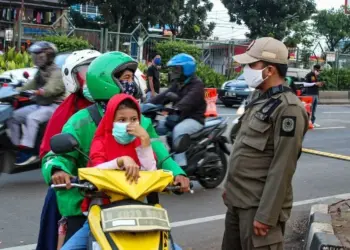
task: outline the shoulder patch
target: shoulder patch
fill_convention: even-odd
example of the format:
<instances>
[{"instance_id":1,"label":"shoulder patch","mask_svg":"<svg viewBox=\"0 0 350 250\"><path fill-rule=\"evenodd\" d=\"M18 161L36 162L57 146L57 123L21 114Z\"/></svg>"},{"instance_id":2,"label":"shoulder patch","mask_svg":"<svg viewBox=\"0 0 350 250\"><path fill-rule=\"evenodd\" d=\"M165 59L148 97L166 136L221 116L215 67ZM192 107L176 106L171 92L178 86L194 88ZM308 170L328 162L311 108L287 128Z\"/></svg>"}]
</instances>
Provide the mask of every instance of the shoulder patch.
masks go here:
<instances>
[{"instance_id":1,"label":"shoulder patch","mask_svg":"<svg viewBox=\"0 0 350 250\"><path fill-rule=\"evenodd\" d=\"M281 120L280 136L289 137L294 137L295 133L296 125L296 116L282 116Z\"/></svg>"}]
</instances>

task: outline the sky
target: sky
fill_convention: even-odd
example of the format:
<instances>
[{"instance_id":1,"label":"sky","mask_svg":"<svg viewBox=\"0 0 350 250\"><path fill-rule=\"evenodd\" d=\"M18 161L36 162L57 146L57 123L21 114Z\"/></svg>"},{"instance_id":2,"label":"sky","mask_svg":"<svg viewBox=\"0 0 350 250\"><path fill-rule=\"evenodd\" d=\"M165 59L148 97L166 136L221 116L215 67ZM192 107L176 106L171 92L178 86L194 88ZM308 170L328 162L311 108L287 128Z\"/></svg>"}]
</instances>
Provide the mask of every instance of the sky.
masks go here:
<instances>
[{"instance_id":1,"label":"sky","mask_svg":"<svg viewBox=\"0 0 350 250\"><path fill-rule=\"evenodd\" d=\"M240 26L229 22L229 17L227 13L227 10L221 2L221 0L210 0L213 2L214 6L212 10L208 15L207 21L209 22L211 21L216 23L216 27L213 33L213 37L219 37L220 40L228 40L233 38L236 39L245 39L245 34L248 30L245 25ZM323 9L338 8L345 4L345 0L315 0L315 1L319 10Z\"/></svg>"}]
</instances>

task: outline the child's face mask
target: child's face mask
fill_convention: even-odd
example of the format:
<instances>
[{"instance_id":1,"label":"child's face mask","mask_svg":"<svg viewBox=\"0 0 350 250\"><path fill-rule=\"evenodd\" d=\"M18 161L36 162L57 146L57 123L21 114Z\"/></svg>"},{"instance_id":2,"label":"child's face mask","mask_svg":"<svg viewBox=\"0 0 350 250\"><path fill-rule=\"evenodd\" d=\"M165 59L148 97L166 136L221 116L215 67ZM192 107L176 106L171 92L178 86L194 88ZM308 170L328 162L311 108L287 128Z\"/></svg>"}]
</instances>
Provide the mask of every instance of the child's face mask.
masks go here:
<instances>
[{"instance_id":1,"label":"child's face mask","mask_svg":"<svg viewBox=\"0 0 350 250\"><path fill-rule=\"evenodd\" d=\"M117 142L124 145L128 144L134 140L135 140L136 137L127 133L127 127L129 123L115 122L113 124L113 128L112 132L113 136Z\"/></svg>"}]
</instances>

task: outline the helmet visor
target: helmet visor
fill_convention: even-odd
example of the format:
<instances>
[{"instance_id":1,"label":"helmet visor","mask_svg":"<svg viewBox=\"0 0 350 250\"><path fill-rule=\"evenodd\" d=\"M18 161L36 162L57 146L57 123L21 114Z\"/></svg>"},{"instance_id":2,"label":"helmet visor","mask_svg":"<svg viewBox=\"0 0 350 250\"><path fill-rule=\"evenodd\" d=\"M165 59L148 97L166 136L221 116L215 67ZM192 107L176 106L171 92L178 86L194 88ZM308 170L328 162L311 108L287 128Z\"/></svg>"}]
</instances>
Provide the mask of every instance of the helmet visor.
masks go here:
<instances>
[{"instance_id":1,"label":"helmet visor","mask_svg":"<svg viewBox=\"0 0 350 250\"><path fill-rule=\"evenodd\" d=\"M80 89L82 89L82 88L86 82L86 75L89 65L90 64L86 64L84 65L80 65L74 68L72 72L73 77L78 86L80 86Z\"/></svg>"},{"instance_id":2,"label":"helmet visor","mask_svg":"<svg viewBox=\"0 0 350 250\"><path fill-rule=\"evenodd\" d=\"M180 66L176 66L174 67L170 67L170 70L168 74L168 79L170 82L174 81L179 80L181 79L183 74L182 71L182 67Z\"/></svg>"}]
</instances>

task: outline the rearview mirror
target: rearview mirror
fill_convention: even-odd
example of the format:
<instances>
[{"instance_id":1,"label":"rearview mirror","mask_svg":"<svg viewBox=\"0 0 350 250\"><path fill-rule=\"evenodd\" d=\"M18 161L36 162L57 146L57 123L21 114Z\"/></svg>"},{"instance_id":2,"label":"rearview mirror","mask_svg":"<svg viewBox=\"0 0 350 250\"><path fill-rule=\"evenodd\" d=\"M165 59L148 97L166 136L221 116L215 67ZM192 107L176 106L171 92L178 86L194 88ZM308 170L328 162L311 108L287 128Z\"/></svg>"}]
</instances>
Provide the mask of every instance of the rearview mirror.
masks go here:
<instances>
[{"instance_id":1,"label":"rearview mirror","mask_svg":"<svg viewBox=\"0 0 350 250\"><path fill-rule=\"evenodd\" d=\"M78 141L76 140L74 136L68 133L63 133L56 135L51 138L50 143L51 150L56 154L60 154L67 153L74 151L79 145Z\"/></svg>"},{"instance_id":2,"label":"rearview mirror","mask_svg":"<svg viewBox=\"0 0 350 250\"><path fill-rule=\"evenodd\" d=\"M191 142L190 136L187 134L185 134L177 138L173 144L173 146L172 148L174 152L179 153L183 153L187 151L190 148Z\"/></svg>"}]
</instances>

